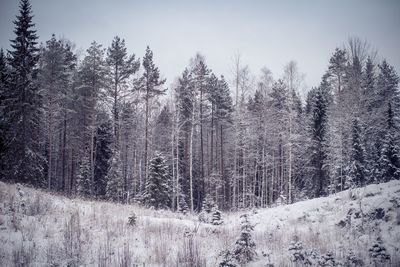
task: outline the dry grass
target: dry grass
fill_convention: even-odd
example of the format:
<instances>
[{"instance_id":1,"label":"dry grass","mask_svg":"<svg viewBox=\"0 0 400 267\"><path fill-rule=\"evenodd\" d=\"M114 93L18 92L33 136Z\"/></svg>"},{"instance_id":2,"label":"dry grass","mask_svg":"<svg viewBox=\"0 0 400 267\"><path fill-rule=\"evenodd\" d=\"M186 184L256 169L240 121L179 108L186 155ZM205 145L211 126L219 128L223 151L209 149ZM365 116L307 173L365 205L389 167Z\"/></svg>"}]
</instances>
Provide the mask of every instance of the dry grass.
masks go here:
<instances>
[{"instance_id":1,"label":"dry grass","mask_svg":"<svg viewBox=\"0 0 400 267\"><path fill-rule=\"evenodd\" d=\"M0 192L2 224L7 230L0 230L0 241L5 245L0 247L0 266L27 266L31 263L38 266L122 266L217 266L219 252L233 245L239 232L238 213L224 214L224 221L230 223L220 226L214 226L206 224L199 224L195 215L182 216L166 211L148 210L138 206L101 202L73 200L25 188L25 205L22 209L16 186L0 183ZM332 224L325 224L323 216L305 213L297 218L293 217L287 220L276 220L274 224L258 222L253 235L257 248L260 265L272 263L276 266L296 266L287 261L289 257L288 246L292 240L301 240L305 249L317 248L319 255L331 250L337 259L343 259L348 249L352 248L360 258L368 258L368 243L372 241L374 227L364 226L365 235L360 235L359 231L350 231L339 228ZM134 212L137 216L137 226L128 226L128 217ZM391 265L396 266L400 259L392 248L387 248L393 255ZM332 208L327 205L324 209L333 212Z\"/></svg>"}]
</instances>

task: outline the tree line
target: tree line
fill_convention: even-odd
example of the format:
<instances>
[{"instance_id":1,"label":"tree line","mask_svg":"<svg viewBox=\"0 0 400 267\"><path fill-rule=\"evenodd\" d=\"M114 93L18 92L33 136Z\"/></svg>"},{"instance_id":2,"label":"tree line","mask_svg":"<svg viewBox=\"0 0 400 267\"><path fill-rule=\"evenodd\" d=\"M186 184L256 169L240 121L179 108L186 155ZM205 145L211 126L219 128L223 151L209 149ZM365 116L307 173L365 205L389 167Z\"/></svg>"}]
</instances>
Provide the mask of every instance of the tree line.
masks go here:
<instances>
[{"instance_id":1,"label":"tree line","mask_svg":"<svg viewBox=\"0 0 400 267\"><path fill-rule=\"evenodd\" d=\"M210 197L221 209L235 209L253 207L266 207L277 203L291 203L302 199L322 196L347 189L400 178L399 130L400 98L398 86L399 78L394 68L385 60L379 60L367 43L357 38L351 38L346 46L334 50L319 86L309 90L306 96L302 97L302 76L294 60L286 65L280 78L276 79L266 67L255 77L237 54L234 58L232 78L217 75L208 67L203 56L195 55L168 91L158 68L154 63L152 50L148 47L142 59L128 53L124 39L116 36L107 48L93 41L83 58L79 59L70 41L53 37L44 43L39 44L33 21L32 9L28 0L21 0L10 51L0 51L0 102L1 106L0 137L1 176L3 180L26 183L71 195L125 202L137 201L154 208L199 211L204 200Z\"/></svg>"}]
</instances>

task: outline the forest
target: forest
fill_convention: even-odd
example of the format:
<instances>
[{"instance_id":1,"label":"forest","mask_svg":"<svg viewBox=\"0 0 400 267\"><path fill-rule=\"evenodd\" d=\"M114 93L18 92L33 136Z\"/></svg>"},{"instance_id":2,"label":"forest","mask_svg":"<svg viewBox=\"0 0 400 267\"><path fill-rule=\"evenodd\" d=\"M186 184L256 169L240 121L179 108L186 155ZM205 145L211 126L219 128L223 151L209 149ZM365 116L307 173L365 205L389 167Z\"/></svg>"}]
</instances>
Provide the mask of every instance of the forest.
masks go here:
<instances>
[{"instance_id":1,"label":"forest","mask_svg":"<svg viewBox=\"0 0 400 267\"><path fill-rule=\"evenodd\" d=\"M206 55L194 54L175 81L166 81L156 63L163 55L154 54L149 45L144 55L129 54L123 36L116 36L106 45L94 41L82 56L77 55L73 41L53 35L50 40L40 43L36 31L32 7L29 0L21 0L18 14L14 21L14 37L10 42L10 49L1 49L0 56L0 165L1 180L22 183L67 195L125 203L137 202L147 207L184 212L200 212L204 200L211 199L222 210L235 210L257 207L269 207L277 203L288 204L374 183L400 179L400 110L399 77L389 59L382 59L368 42L354 36L332 52L319 86L304 90L302 73L295 61L289 61L280 74L273 75L266 67L254 75L238 53L233 56L232 73L223 75L212 72L212 66L207 65Z\"/></svg>"}]
</instances>

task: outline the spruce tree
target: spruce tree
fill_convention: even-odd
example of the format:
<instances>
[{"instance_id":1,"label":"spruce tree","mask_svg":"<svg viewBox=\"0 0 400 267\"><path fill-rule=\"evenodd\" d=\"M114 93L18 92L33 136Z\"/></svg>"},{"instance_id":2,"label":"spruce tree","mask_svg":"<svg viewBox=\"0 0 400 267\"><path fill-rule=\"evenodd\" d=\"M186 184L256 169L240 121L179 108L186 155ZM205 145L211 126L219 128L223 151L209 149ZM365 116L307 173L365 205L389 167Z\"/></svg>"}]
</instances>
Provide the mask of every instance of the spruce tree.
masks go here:
<instances>
[{"instance_id":1,"label":"spruce tree","mask_svg":"<svg viewBox=\"0 0 400 267\"><path fill-rule=\"evenodd\" d=\"M326 166L327 166L328 154L327 148L328 134L327 130L328 126L328 112L330 100L329 95L331 91L326 79L323 80L320 86L311 90L308 95L307 102L307 110L309 121L309 127L308 125L310 139L309 147L308 149L310 157L309 161L309 175L311 179L304 182L307 191L317 197L324 195L327 191L329 182L329 178Z\"/></svg>"},{"instance_id":2,"label":"spruce tree","mask_svg":"<svg viewBox=\"0 0 400 267\"><path fill-rule=\"evenodd\" d=\"M3 49L0 49L0 174L4 174L3 173L5 167L4 163L5 159L3 158L5 154L6 144L5 136L6 132L5 116L4 115L3 108L5 100L6 81L8 73L8 68L6 58Z\"/></svg>"},{"instance_id":3,"label":"spruce tree","mask_svg":"<svg viewBox=\"0 0 400 267\"><path fill-rule=\"evenodd\" d=\"M251 234L254 229L254 227L249 220L248 216L249 215L245 214L240 216L242 220L241 223L241 232L239 237L236 241L235 246L232 252L235 259L241 264L246 264L256 259L257 255L255 249L256 245L252 238Z\"/></svg>"},{"instance_id":4,"label":"spruce tree","mask_svg":"<svg viewBox=\"0 0 400 267\"><path fill-rule=\"evenodd\" d=\"M90 190L91 188L91 169L90 164L89 153L85 153L79 166L78 172L76 178L76 192L78 196L85 197L89 196L91 192Z\"/></svg>"},{"instance_id":5,"label":"spruce tree","mask_svg":"<svg viewBox=\"0 0 400 267\"><path fill-rule=\"evenodd\" d=\"M384 182L395 179L400 179L400 151L399 147L396 142L396 138L395 135L398 130L397 126L394 120L394 112L391 103L389 102L387 111L386 115L387 115L386 123L385 136L383 142L380 160L381 172L380 171L381 177L381 181Z\"/></svg>"},{"instance_id":6,"label":"spruce tree","mask_svg":"<svg viewBox=\"0 0 400 267\"><path fill-rule=\"evenodd\" d=\"M400 104L400 93L398 89L398 86L400 79L393 66L389 65L385 59L379 66L379 72L377 80L377 84L378 104L383 108L382 112L384 112L388 103L390 102L392 106L393 112L399 112Z\"/></svg>"},{"instance_id":7,"label":"spruce tree","mask_svg":"<svg viewBox=\"0 0 400 267\"><path fill-rule=\"evenodd\" d=\"M149 176L146 182L146 184L143 197L143 201L146 206L155 208L156 209L166 209L170 207L170 201L171 203L170 194L171 190L170 179L169 171L164 158L160 153L156 152L149 165Z\"/></svg>"},{"instance_id":8,"label":"spruce tree","mask_svg":"<svg viewBox=\"0 0 400 267\"><path fill-rule=\"evenodd\" d=\"M189 212L189 208L186 201L185 202L185 198L186 197L182 196L179 199L179 210L177 210L185 215Z\"/></svg>"},{"instance_id":9,"label":"spruce tree","mask_svg":"<svg viewBox=\"0 0 400 267\"><path fill-rule=\"evenodd\" d=\"M352 131L352 144L350 160L349 181L349 187L357 186L358 187L364 186L366 181L365 153L363 143L362 132L359 120L357 117L353 122Z\"/></svg>"},{"instance_id":10,"label":"spruce tree","mask_svg":"<svg viewBox=\"0 0 400 267\"><path fill-rule=\"evenodd\" d=\"M101 122L97 128L97 132L95 142L95 147L96 153L94 175L94 187L95 195L100 197L104 197L106 193L107 183L106 177L108 173L110 166L111 162L111 158L113 155L112 147L113 149L113 129L112 122L109 118L109 114L102 114Z\"/></svg>"},{"instance_id":11,"label":"spruce tree","mask_svg":"<svg viewBox=\"0 0 400 267\"><path fill-rule=\"evenodd\" d=\"M4 112L5 125L7 125L6 133L7 153L4 158L5 165L7 166L7 177L14 180L39 185L43 184L43 178L45 161L40 144L41 139L40 132L42 117L42 97L39 90L37 80L37 63L39 58L37 44L38 38L34 29L33 17L31 7L29 0L21 0L19 7L19 14L14 22L15 26L14 32L16 36L12 41L9 60L10 72L9 80L5 91Z\"/></svg>"},{"instance_id":12,"label":"spruce tree","mask_svg":"<svg viewBox=\"0 0 400 267\"><path fill-rule=\"evenodd\" d=\"M111 159L110 168L108 171L106 178L107 183L106 192L106 198L110 200L117 201L122 201L124 198L123 194L124 192L124 187L122 174L120 154L118 149L114 149L113 154Z\"/></svg>"},{"instance_id":13,"label":"spruce tree","mask_svg":"<svg viewBox=\"0 0 400 267\"><path fill-rule=\"evenodd\" d=\"M379 132L377 125L378 116L379 112L379 104L377 100L376 85L375 65L370 57L368 57L362 78L362 90L361 105L362 109L361 116L361 122L364 127L365 158L367 174L366 180L373 182L377 176L375 172L378 170L376 165L379 160L380 151L377 151L376 148L380 144L374 141L378 140Z\"/></svg>"}]
</instances>

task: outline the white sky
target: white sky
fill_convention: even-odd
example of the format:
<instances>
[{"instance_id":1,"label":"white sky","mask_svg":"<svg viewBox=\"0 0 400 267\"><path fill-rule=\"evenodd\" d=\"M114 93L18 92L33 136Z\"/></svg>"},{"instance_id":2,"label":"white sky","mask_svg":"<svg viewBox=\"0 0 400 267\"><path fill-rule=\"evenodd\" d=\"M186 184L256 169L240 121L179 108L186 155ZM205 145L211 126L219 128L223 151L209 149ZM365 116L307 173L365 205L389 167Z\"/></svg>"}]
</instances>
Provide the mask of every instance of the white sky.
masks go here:
<instances>
[{"instance_id":1,"label":"white sky","mask_svg":"<svg viewBox=\"0 0 400 267\"><path fill-rule=\"evenodd\" d=\"M212 0L198 1L174 1L82 0L31 0L37 32L42 42L48 40L52 33L67 38L76 44L77 49L86 50L94 39L108 48L113 37L118 35L125 39L129 51L142 59L147 44L153 50L156 64L169 85L179 75L188 64L189 59L199 52L206 57L207 65L218 75L223 74L229 79L231 75L232 56L237 51L241 52L244 63L248 65L254 75L259 75L261 67L267 66L277 79L281 76L284 65L291 60L297 61L301 72L305 74L305 83L309 87L318 85L322 75L326 70L329 58L337 46L342 46L350 36L357 36L368 41L374 49L378 49L380 58L387 58L389 63L395 66L396 70L400 71L400 0L383 0L369 1L354 0L258 1ZM13 21L18 11L18 4L16 0L0 0L0 47L9 49L9 39L13 38Z\"/></svg>"}]
</instances>

